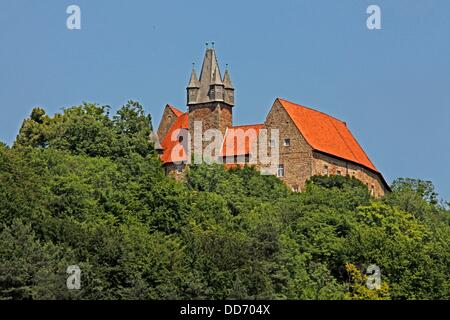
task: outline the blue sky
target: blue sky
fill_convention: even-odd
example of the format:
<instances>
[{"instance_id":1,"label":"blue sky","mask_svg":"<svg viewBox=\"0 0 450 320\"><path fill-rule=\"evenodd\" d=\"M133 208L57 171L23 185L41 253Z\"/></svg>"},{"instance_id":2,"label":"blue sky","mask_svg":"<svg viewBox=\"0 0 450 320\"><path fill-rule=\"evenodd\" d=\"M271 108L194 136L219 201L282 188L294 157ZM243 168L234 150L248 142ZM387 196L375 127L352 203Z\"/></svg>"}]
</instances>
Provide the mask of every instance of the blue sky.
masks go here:
<instances>
[{"instance_id":1,"label":"blue sky","mask_svg":"<svg viewBox=\"0 0 450 320\"><path fill-rule=\"evenodd\" d=\"M262 123L275 97L281 97L320 110L345 121L377 167L390 183L395 177L411 177L432 180L441 196L450 200L450 0L419 1L403 0L282 1L228 1L70 0L1 0L0 7L0 140L9 144L13 142L22 121L36 105L44 107L50 114L85 101L118 107L130 99L139 100L153 117L154 126L158 125L164 105L170 103L185 111L185 90L193 61L199 68L207 41L214 41L222 71L228 62L236 91L235 124ZM366 26L367 8L371 3L381 7L382 29L369 31ZM71 3L81 7L81 30L67 30L66 25L66 9Z\"/></svg>"}]
</instances>

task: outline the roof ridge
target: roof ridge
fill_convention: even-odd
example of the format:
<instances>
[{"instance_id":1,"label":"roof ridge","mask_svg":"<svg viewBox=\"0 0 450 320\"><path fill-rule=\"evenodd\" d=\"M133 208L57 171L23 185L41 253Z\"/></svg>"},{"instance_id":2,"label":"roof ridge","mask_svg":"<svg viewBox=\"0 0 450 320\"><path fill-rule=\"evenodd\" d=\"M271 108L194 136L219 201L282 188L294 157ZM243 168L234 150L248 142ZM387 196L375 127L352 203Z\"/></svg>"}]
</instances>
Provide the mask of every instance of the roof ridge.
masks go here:
<instances>
[{"instance_id":1,"label":"roof ridge","mask_svg":"<svg viewBox=\"0 0 450 320\"><path fill-rule=\"evenodd\" d=\"M175 114L178 117L185 113L185 112L182 111L170 104L167 104L167 107L171 109Z\"/></svg>"},{"instance_id":2,"label":"roof ridge","mask_svg":"<svg viewBox=\"0 0 450 320\"><path fill-rule=\"evenodd\" d=\"M237 125L226 127L229 128L235 128L242 127L257 126L264 126L264 123L259 123L261 124L255 124L241 125Z\"/></svg>"},{"instance_id":3,"label":"roof ridge","mask_svg":"<svg viewBox=\"0 0 450 320\"><path fill-rule=\"evenodd\" d=\"M346 122L340 119L335 117L335 116L330 115L322 111L315 109L314 108L302 105L299 104L282 98L277 97L279 98L276 99L290 103L297 106L311 110L315 112L321 113L322 114L328 117L330 117L346 125Z\"/></svg>"}]
</instances>

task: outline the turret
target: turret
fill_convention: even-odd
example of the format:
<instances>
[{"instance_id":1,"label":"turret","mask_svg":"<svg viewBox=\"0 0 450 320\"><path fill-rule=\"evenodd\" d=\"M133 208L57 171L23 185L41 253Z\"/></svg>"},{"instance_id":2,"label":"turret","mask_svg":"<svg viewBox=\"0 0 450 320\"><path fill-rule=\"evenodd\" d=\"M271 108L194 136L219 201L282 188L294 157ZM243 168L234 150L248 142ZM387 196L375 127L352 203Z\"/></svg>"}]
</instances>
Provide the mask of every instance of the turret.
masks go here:
<instances>
[{"instance_id":1,"label":"turret","mask_svg":"<svg viewBox=\"0 0 450 320\"><path fill-rule=\"evenodd\" d=\"M232 111L234 103L234 90L232 86L229 74L222 78L214 47L207 47L202 65L199 80L196 76L195 70L192 70L191 77L187 88L188 124L191 140L191 155L199 154L198 149L194 150L199 144L203 151L207 144L200 141L198 144L194 139L198 137L194 130L196 123L200 123L203 135L209 129L219 130L223 136L227 129L232 126Z\"/></svg>"},{"instance_id":2,"label":"turret","mask_svg":"<svg viewBox=\"0 0 450 320\"><path fill-rule=\"evenodd\" d=\"M190 80L187 87L187 104L194 104L197 102L197 98L200 87L200 84L197 78L197 76L195 70L195 65L193 62L193 65Z\"/></svg>"},{"instance_id":3,"label":"turret","mask_svg":"<svg viewBox=\"0 0 450 320\"><path fill-rule=\"evenodd\" d=\"M217 102L226 103L230 106L234 106L234 95L233 93L234 89L232 86L229 74L226 74L222 80L219 66L214 48L207 48L203 62L199 80L193 67L189 83L187 87L187 105L190 106L201 104L212 103ZM227 85L223 82L227 81Z\"/></svg>"},{"instance_id":4,"label":"turret","mask_svg":"<svg viewBox=\"0 0 450 320\"><path fill-rule=\"evenodd\" d=\"M234 105L234 88L232 84L228 68L228 64L227 67L225 71L223 82L224 88L224 102L232 106Z\"/></svg>"}]
</instances>

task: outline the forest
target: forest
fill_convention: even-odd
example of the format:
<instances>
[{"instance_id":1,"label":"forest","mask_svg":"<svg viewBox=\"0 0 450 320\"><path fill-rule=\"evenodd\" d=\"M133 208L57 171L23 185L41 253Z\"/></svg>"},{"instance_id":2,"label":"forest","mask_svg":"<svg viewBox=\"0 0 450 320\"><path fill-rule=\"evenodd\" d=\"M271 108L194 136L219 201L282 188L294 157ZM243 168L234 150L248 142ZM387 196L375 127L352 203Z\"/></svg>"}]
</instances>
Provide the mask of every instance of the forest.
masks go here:
<instances>
[{"instance_id":1,"label":"forest","mask_svg":"<svg viewBox=\"0 0 450 320\"><path fill-rule=\"evenodd\" d=\"M11 146L0 142L0 299L62 299L122 299L126 300L173 299L374 299L450 299L450 205L439 198L431 182L410 178L397 178L391 185L392 192L379 199L371 198L365 185L355 179L341 176L315 176L310 179L304 192L296 193L289 190L276 177L260 175L253 167L226 169L220 165L196 165L190 167L183 182L167 177L149 138L152 128L152 118L138 102L130 101L112 114L110 107L87 103L64 109L51 117L41 108L35 108L23 123L15 141ZM75 264L81 269L81 286L79 290L67 289L67 267ZM371 265L379 266L382 284L376 289L369 289L367 268Z\"/></svg>"}]
</instances>

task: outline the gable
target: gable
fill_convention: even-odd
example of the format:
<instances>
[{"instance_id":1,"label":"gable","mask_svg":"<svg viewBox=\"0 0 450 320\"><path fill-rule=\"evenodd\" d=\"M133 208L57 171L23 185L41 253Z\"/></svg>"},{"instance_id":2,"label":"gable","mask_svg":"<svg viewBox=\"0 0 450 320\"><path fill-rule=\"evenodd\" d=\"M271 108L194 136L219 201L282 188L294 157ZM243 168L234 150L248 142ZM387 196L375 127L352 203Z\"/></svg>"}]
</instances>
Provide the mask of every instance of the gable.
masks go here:
<instances>
[{"instance_id":1,"label":"gable","mask_svg":"<svg viewBox=\"0 0 450 320\"><path fill-rule=\"evenodd\" d=\"M161 161L164 163L168 163L176 161L186 161L187 159L186 152L182 152L175 156L175 160L172 156L172 152L173 148L179 144L179 142L177 138L172 139L172 136L176 134L177 132L181 133L180 129L188 129L188 113L186 112L177 117L176 119L167 131L162 140L161 145L163 149L163 153L161 156Z\"/></svg>"},{"instance_id":2,"label":"gable","mask_svg":"<svg viewBox=\"0 0 450 320\"><path fill-rule=\"evenodd\" d=\"M314 150L335 156L364 166L378 173L378 171L347 127L345 123L333 117L321 112L278 98L277 100L286 111L305 139Z\"/></svg>"},{"instance_id":3,"label":"gable","mask_svg":"<svg viewBox=\"0 0 450 320\"><path fill-rule=\"evenodd\" d=\"M179 117L184 113L182 112L176 108L168 104L167 104L165 108L158 128L157 135L159 140L162 141L166 135L168 133L167 132L176 120Z\"/></svg>"}]
</instances>

